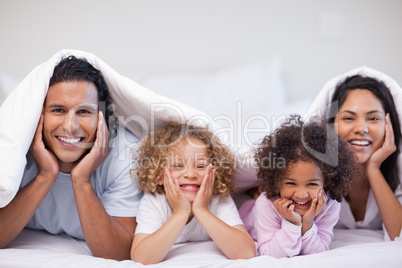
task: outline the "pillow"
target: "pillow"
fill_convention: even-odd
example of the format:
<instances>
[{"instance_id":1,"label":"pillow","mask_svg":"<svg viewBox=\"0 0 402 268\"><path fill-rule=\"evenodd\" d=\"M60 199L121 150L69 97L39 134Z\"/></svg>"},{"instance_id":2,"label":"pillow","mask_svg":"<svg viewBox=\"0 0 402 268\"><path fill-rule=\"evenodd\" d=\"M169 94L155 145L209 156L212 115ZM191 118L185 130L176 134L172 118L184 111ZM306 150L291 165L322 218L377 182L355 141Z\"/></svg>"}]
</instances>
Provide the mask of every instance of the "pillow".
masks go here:
<instances>
[{"instance_id":1,"label":"pillow","mask_svg":"<svg viewBox=\"0 0 402 268\"><path fill-rule=\"evenodd\" d=\"M247 113L264 109L268 107L272 108L276 107L280 107L286 103L286 92L282 75L282 66L280 57L277 57L269 63L249 63L215 71L199 73L155 75L143 75L134 79L139 83L157 93L179 101L204 112L213 119L216 117L228 116L234 123L238 118L238 112Z\"/></svg>"},{"instance_id":2,"label":"pillow","mask_svg":"<svg viewBox=\"0 0 402 268\"><path fill-rule=\"evenodd\" d=\"M270 107L249 113L243 114L243 143L248 146L255 147L261 143L263 138L274 131L291 115L296 114L302 116L304 115L310 106L314 98L303 98L303 99L292 101L280 107L276 107L272 108Z\"/></svg>"},{"instance_id":3,"label":"pillow","mask_svg":"<svg viewBox=\"0 0 402 268\"><path fill-rule=\"evenodd\" d=\"M1 72L0 70L0 107L6 98L11 92L11 91L15 89L20 81L21 80L5 72Z\"/></svg>"}]
</instances>

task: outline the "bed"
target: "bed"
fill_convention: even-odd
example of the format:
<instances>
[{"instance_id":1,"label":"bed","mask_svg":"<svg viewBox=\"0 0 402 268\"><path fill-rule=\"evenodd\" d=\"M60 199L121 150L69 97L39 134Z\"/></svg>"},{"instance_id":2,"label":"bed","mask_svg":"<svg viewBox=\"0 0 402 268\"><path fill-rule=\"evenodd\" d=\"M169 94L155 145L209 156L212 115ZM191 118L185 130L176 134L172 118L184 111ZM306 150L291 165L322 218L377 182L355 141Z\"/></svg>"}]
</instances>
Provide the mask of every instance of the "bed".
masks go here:
<instances>
[{"instance_id":1,"label":"bed","mask_svg":"<svg viewBox=\"0 0 402 268\"><path fill-rule=\"evenodd\" d=\"M289 101L280 58L278 57L271 61L232 66L208 72L157 75L144 73L132 74L129 78L159 94L181 102L204 112L228 134L226 142L244 151L251 152L253 147L260 142L262 137L276 128L287 115L295 113L303 115L307 110L313 98L307 98L295 101ZM384 241L384 233L380 230L347 230L337 229L328 251L310 255L278 259L268 256L258 256L249 260L228 260L212 241L177 244L171 250L163 262L152 266L159 267L322 267L402 267L402 241ZM15 240L4 249L0 249L0 267L142 267L143 265L129 261L117 261L93 257L85 241L77 240L64 234L52 235L43 231L24 229ZM0 75L0 105L9 93L17 86L21 79L3 71ZM248 181L244 176L237 181L239 187L234 197L238 206L247 198L244 191L255 185L255 181Z\"/></svg>"},{"instance_id":2,"label":"bed","mask_svg":"<svg viewBox=\"0 0 402 268\"><path fill-rule=\"evenodd\" d=\"M228 260L212 241L183 243L175 245L162 263L151 266L156 267L270 267L373 267L401 268L402 264L402 241L383 242L383 231L365 230L349 230L337 229L332 242L328 251L310 255L277 259L267 256L260 256L247 260ZM84 241L77 240L66 235L53 235L40 231L26 229L5 249L0 250L0 267L90 267L142 267L143 265L129 261L116 261L93 257Z\"/></svg>"}]
</instances>

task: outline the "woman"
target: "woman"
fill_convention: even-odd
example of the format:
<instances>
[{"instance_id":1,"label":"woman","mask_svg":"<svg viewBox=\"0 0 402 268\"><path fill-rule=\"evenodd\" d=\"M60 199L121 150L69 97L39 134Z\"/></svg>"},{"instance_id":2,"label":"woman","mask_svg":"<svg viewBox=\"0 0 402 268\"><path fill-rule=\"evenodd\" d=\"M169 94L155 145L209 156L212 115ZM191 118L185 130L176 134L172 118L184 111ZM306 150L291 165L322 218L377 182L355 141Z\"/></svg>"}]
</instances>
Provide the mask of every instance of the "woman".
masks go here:
<instances>
[{"instance_id":1,"label":"woman","mask_svg":"<svg viewBox=\"0 0 402 268\"><path fill-rule=\"evenodd\" d=\"M400 185L401 173L401 161L398 157L401 146L401 111L396 108L395 103L401 103L402 90L392 79L376 71L363 67L350 72L334 79L329 82L314 102L308 114L316 114L318 107L327 107L323 109L328 119L329 123L333 123L338 134L349 146L352 151L356 154L359 165L359 169L355 171L352 184L347 196L342 201L340 217L336 227L343 228L360 228L379 229L383 226L385 238L393 240L401 236L402 222L402 189Z\"/></svg>"}]
</instances>

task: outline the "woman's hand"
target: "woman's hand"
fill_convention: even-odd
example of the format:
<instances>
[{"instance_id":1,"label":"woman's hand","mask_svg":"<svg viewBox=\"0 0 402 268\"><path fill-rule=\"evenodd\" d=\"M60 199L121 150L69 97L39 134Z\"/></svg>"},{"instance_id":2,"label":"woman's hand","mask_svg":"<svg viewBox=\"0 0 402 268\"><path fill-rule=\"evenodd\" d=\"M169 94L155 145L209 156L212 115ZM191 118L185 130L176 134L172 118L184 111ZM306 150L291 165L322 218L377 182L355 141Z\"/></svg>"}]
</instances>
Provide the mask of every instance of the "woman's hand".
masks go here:
<instances>
[{"instance_id":1,"label":"woman's hand","mask_svg":"<svg viewBox=\"0 0 402 268\"><path fill-rule=\"evenodd\" d=\"M58 160L54 153L48 150L43 142L43 138L42 133L44 121L44 116L45 115L41 114L39 122L32 142L29 150L38 168L38 175L42 175L46 178L51 178L55 179L59 172L59 165Z\"/></svg>"},{"instance_id":2,"label":"woman's hand","mask_svg":"<svg viewBox=\"0 0 402 268\"><path fill-rule=\"evenodd\" d=\"M402 206L395 195L385 178L380 169L381 163L397 150L395 143L394 134L389 114L386 115L385 137L382 146L374 152L367 162L366 167L366 174L382 219L386 230L391 240L393 240L400 235L402 225ZM389 167L393 169L397 167Z\"/></svg>"},{"instance_id":3,"label":"woman's hand","mask_svg":"<svg viewBox=\"0 0 402 268\"><path fill-rule=\"evenodd\" d=\"M372 155L367 162L367 168L374 168L379 169L381 165L391 154L395 152L397 148L395 144L394 132L393 131L392 124L390 120L389 114L387 114L385 118L386 123L385 128L385 136L384 141L381 147L376 150Z\"/></svg>"},{"instance_id":4,"label":"woman's hand","mask_svg":"<svg viewBox=\"0 0 402 268\"><path fill-rule=\"evenodd\" d=\"M73 166L71 173L71 177L73 181L78 182L89 182L91 176L108 155L108 146L109 134L105 120L102 112L99 112L98 119L99 117L96 136L94 144L89 153L80 160L76 162Z\"/></svg>"},{"instance_id":5,"label":"woman's hand","mask_svg":"<svg viewBox=\"0 0 402 268\"><path fill-rule=\"evenodd\" d=\"M203 180L200 188L192 205L192 210L195 216L197 216L197 213L208 210L208 206L213 194L215 179L215 175L216 171L213 169L211 164L209 164L207 168L206 173Z\"/></svg>"},{"instance_id":6,"label":"woman's hand","mask_svg":"<svg viewBox=\"0 0 402 268\"><path fill-rule=\"evenodd\" d=\"M292 200L282 197L280 197L273 202L276 209L278 213L282 216L288 221L296 225L300 226L301 224L301 215L294 211L295 205L294 205Z\"/></svg>"},{"instance_id":7,"label":"woman's hand","mask_svg":"<svg viewBox=\"0 0 402 268\"><path fill-rule=\"evenodd\" d=\"M168 168L165 168L164 173L163 181L164 185L165 193L169 204L172 209L174 214L179 213L186 213L189 217L191 213L191 207L190 203L187 199L186 197L181 190L180 187L178 180L173 181L170 172Z\"/></svg>"}]
</instances>

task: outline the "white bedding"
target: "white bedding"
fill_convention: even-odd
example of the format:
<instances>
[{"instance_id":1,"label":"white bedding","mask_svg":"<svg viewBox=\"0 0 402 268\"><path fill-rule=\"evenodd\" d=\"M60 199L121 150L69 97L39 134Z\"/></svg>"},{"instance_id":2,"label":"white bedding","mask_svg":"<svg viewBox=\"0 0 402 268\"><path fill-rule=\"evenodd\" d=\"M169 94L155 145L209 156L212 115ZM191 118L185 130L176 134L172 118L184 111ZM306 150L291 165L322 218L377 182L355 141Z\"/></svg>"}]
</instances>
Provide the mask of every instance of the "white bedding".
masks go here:
<instances>
[{"instance_id":1,"label":"white bedding","mask_svg":"<svg viewBox=\"0 0 402 268\"><path fill-rule=\"evenodd\" d=\"M304 267L308 268L317 267L381 267L385 268L402 267L402 241L383 242L383 231L362 229L350 230L336 229L329 251L309 255L278 259L268 256L260 256L247 260L228 260L212 241L183 243L174 246L163 262L151 267L237 267ZM93 257L84 241L76 240L65 235L53 235L40 231L26 229L5 249L0 250L0 267L86 267L143 267L143 265L127 260L123 261L116 261Z\"/></svg>"},{"instance_id":2,"label":"white bedding","mask_svg":"<svg viewBox=\"0 0 402 268\"><path fill-rule=\"evenodd\" d=\"M227 80L236 85L251 85L251 80L255 82L253 88L247 88L247 93L263 100L258 106L255 98L243 103L243 120L240 125L247 122L252 114L259 114L271 124L266 130L262 129L264 121L254 120L250 126L263 130L258 133L254 133L253 141L257 142L266 133L273 130L279 122L274 120L284 118L286 114L293 113L305 114L310 103L309 99L302 100L290 103L286 101L286 95L277 94L278 85L283 85L278 62L274 62L268 65L252 65L241 68L234 68L214 74L212 78L208 74L192 76L171 76L158 77L144 76L136 81L163 95L167 95L204 111L217 122L216 116L226 114L233 118L237 115L236 97L233 91L227 90L225 94L216 97L216 89L221 87ZM204 242L195 242L175 245L164 261L153 267L304 267L308 268L317 267L402 267L402 241L383 242L383 231L363 230L335 230L335 234L329 251L306 256L298 256L291 258L276 259L268 256L262 256L247 260L228 260L212 241ZM0 249L0 267L121 267L142 267L142 265L129 261L116 261L93 257L85 242L74 239L65 235L52 235L44 232L25 229L6 249ZM107 66L91 55L85 54L89 58L97 62L107 74L108 83L117 87L122 85L135 87L137 91L143 98L150 97L158 101L174 102L169 99L156 95L141 87L135 83L117 75ZM200 89L197 83L203 81L209 87L202 92L212 97L201 100L196 98L193 93ZM244 170L240 187L245 189L251 182L244 179L249 178ZM231 106L220 106L222 99L227 99L228 93L232 98ZM52 68L47 67L45 78L32 77L32 81L39 79L44 80L50 77ZM182 107L191 115L197 111L178 103L177 106ZM194 92L186 91L192 85L197 85ZM178 89L178 85L182 86L176 96L170 93ZM133 114L133 111L118 111L122 114ZM113 95L128 105L122 96ZM0 86L6 86L1 80L5 76L0 76ZM187 92L189 99L180 99ZM8 82L13 86L18 83L13 80ZM265 99L257 93L264 92ZM268 107L266 97L272 102ZM248 75L239 74L240 69ZM282 93L285 94L285 88L281 87ZM55 57L49 65L54 65ZM188 81L195 76L196 80ZM8 94L8 90L4 91L4 95ZM46 91L42 91L42 99ZM238 127L235 134L240 133ZM255 72L261 74L256 77ZM45 84L40 88L46 88ZM268 82L266 76L270 77ZM239 179L239 170L237 174Z\"/></svg>"}]
</instances>

